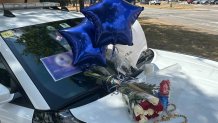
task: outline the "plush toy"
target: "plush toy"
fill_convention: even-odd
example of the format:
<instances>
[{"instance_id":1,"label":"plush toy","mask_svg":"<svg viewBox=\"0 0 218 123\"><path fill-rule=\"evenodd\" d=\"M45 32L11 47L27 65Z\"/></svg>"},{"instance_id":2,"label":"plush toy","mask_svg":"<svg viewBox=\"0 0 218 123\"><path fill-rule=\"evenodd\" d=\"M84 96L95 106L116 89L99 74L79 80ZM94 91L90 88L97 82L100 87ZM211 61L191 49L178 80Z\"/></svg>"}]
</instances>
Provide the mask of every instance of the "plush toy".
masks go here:
<instances>
[{"instance_id":1,"label":"plush toy","mask_svg":"<svg viewBox=\"0 0 218 123\"><path fill-rule=\"evenodd\" d=\"M169 96L170 85L170 81L168 80L162 80L162 82L160 84L160 90L159 88L160 95L165 96Z\"/></svg>"},{"instance_id":2,"label":"plush toy","mask_svg":"<svg viewBox=\"0 0 218 123\"><path fill-rule=\"evenodd\" d=\"M167 108L169 104L169 97L170 85L170 81L168 80L164 80L160 83L159 94L158 92L158 97L160 100L160 101L162 104L164 108L164 110L167 110Z\"/></svg>"}]
</instances>

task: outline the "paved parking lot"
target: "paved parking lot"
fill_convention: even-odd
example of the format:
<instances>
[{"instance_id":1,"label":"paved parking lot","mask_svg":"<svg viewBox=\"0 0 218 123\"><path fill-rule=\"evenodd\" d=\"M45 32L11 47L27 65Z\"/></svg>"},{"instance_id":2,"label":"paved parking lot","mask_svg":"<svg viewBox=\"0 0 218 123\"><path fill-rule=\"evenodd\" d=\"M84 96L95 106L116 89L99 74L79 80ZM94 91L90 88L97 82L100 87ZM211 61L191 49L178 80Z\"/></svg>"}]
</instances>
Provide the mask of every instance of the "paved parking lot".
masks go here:
<instances>
[{"instance_id":1,"label":"paved parking lot","mask_svg":"<svg viewBox=\"0 0 218 123\"><path fill-rule=\"evenodd\" d=\"M218 34L218 6L212 6L208 5L204 6L202 5L198 5L198 7L194 9L190 10L180 10L164 9L146 8L144 10L140 16L141 17L149 18L153 19L157 19L160 21L166 22L173 25L177 25L186 27L194 29L198 29L199 31L206 32L213 34Z\"/></svg>"}]
</instances>

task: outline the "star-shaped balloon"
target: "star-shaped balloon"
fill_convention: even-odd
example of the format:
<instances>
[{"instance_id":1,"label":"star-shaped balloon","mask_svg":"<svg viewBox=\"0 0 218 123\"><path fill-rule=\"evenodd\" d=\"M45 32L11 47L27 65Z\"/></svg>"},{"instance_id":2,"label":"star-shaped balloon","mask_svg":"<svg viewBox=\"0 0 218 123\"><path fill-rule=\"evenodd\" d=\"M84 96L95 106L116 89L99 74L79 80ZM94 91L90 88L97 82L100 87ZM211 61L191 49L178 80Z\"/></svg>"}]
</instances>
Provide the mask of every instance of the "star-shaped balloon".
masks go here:
<instances>
[{"instance_id":1,"label":"star-shaped balloon","mask_svg":"<svg viewBox=\"0 0 218 123\"><path fill-rule=\"evenodd\" d=\"M73 63L75 66L79 66L85 68L94 65L106 66L105 52L105 48L94 48L92 44L92 40L94 40L95 32L95 30L93 24L87 19L85 19L81 24L75 27L70 28L61 30L59 32L63 35L61 36L65 37L69 44L72 48L73 56Z\"/></svg>"},{"instance_id":2,"label":"star-shaped balloon","mask_svg":"<svg viewBox=\"0 0 218 123\"><path fill-rule=\"evenodd\" d=\"M96 29L95 40L92 41L94 47L101 47L110 44L118 44L129 45L133 45L132 40L132 35L131 26L135 21L136 20L143 9L143 7L140 7L132 5L125 1L121 0L103 0L103 1L96 4L92 6L85 8L81 11L90 21L92 21Z\"/></svg>"}]
</instances>

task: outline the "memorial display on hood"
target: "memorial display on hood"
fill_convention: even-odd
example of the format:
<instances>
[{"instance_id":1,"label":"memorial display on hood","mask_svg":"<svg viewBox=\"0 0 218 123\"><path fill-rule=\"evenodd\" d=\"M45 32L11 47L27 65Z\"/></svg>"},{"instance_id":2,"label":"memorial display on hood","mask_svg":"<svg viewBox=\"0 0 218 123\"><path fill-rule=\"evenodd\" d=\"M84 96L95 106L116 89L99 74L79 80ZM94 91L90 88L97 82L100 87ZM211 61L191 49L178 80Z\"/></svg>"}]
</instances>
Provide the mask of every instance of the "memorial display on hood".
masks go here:
<instances>
[{"instance_id":1,"label":"memorial display on hood","mask_svg":"<svg viewBox=\"0 0 218 123\"><path fill-rule=\"evenodd\" d=\"M132 26L138 18L139 14L143 11L143 7L136 6L122 0L103 0L98 3L84 9L80 11L85 15L85 19L82 23L75 27L70 28L66 28L58 31L66 38L72 49L73 55L72 57L74 66L82 68L84 76L95 78L98 81L100 85L106 85L106 90L110 93L112 92L116 94L121 92L127 105L129 113L130 113L133 119L139 123L146 123L150 120L154 120L156 122L166 121L175 118L184 118L184 122L187 122L187 118L183 115L175 115L176 106L169 101L170 95L170 80L166 79L161 80L158 84L149 84L149 82L145 82L140 81L137 77L139 74L143 74L143 70L139 69L135 65L131 64L129 60L125 58L125 55L118 55L120 50L114 46L118 44L121 45L126 45L130 46L134 45L133 38ZM112 50L107 47L110 44L114 45L113 46ZM112 68L114 72L111 72L111 68ZM110 66L110 70L108 69Z\"/></svg>"}]
</instances>

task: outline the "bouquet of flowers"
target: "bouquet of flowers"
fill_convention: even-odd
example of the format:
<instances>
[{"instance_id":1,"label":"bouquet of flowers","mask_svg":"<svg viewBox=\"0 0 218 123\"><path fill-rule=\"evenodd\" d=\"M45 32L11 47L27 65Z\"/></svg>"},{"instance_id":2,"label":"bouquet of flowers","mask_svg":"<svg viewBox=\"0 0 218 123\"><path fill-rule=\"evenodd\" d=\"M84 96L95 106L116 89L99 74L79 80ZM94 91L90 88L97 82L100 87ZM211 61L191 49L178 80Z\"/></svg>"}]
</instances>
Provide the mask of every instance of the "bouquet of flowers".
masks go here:
<instances>
[{"instance_id":1,"label":"bouquet of flowers","mask_svg":"<svg viewBox=\"0 0 218 123\"><path fill-rule=\"evenodd\" d=\"M133 118L140 123L145 123L150 119L156 118L157 117L167 108L168 104L169 88L169 84L170 84L169 80L164 80L160 83L160 87L154 85L143 83L127 83L120 86L119 90L123 95L125 101L128 106L128 109Z\"/></svg>"},{"instance_id":2,"label":"bouquet of flowers","mask_svg":"<svg viewBox=\"0 0 218 123\"><path fill-rule=\"evenodd\" d=\"M99 80L100 80L101 84L107 85L107 89L111 92L111 88L115 88L114 90L123 95L123 99L126 103L128 107L128 110L131 116L139 123L146 123L150 120L152 120L155 122L167 121L173 118L183 117L184 119L184 123L187 123L187 118L183 115L179 115L172 112L175 111L176 107L174 104L169 104L170 90L170 80L163 80L158 84L150 84L145 82L141 82L139 83L136 78L124 76L121 78L115 74L116 75L112 75L106 69L102 67L99 67L92 71L87 71L83 73L87 76L92 77L93 77Z\"/></svg>"}]
</instances>

